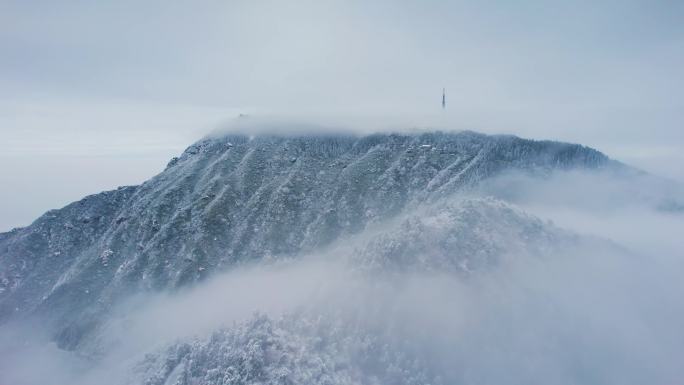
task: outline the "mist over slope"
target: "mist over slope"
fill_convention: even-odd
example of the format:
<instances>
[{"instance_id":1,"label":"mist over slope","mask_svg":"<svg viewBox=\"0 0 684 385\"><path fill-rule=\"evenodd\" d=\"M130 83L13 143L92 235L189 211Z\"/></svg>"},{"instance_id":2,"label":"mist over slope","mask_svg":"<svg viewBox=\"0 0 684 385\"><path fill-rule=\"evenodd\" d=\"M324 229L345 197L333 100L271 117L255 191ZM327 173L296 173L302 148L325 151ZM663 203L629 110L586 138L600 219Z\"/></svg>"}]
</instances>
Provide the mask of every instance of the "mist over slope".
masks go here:
<instances>
[{"instance_id":1,"label":"mist over slope","mask_svg":"<svg viewBox=\"0 0 684 385\"><path fill-rule=\"evenodd\" d=\"M192 145L160 174L144 183L90 196L63 208L46 213L30 226L0 234L0 327L13 338L25 338L14 325L33 322L61 351L75 351L69 373L59 372L65 383L92 383L107 378L112 383L177 384L310 383L529 383L544 371L551 383L621 383L619 379L673 378L678 372L669 360L655 361L680 350L666 341L670 322L649 341L639 356L646 365L632 365L633 374L615 375L642 328L664 322L659 317L644 319L641 314L655 296L669 305L676 321L684 314L673 299L682 290L665 274L660 288L650 284L658 268L679 266L677 248L666 241L662 252L672 259L653 259L647 250L627 250L619 237L589 228L562 229L548 221L549 207L567 206L572 212L598 211L595 207L622 207L616 196L654 214L660 224L663 201L674 224L682 224L677 201L670 192L636 200L625 186L662 189L642 174L585 146L464 132L446 133L280 135L266 132L257 135L225 134L210 136ZM597 330L573 330L572 323L605 331L588 315L628 317L623 334L608 333L612 341L595 340ZM598 293L595 308L572 294L576 285ZM12 380L40 384L45 378L13 369ZM602 361L586 364L577 357L584 348L597 350ZM647 287L632 303L622 302L622 295L633 295L633 287ZM533 361L529 367L516 368L517 356ZM583 349L572 340L585 333L588 339ZM615 271L629 272L631 281L613 275ZM536 327L540 336L522 337L515 332L533 333ZM650 239L648 230L630 239ZM489 358L498 366L492 373L486 362ZM1 369L25 367L19 357L18 363ZM606 278L617 290L606 291ZM489 353L480 343L495 344ZM81 363L79 355L96 357ZM553 339L547 347L538 338Z\"/></svg>"},{"instance_id":2,"label":"mist over slope","mask_svg":"<svg viewBox=\"0 0 684 385\"><path fill-rule=\"evenodd\" d=\"M362 137L333 135L291 137L266 135L262 136L228 135L202 140L191 146L178 158L171 161L165 171L143 184L87 197L62 209L49 212L28 227L4 234L0 239L2 258L2 291L0 299L0 316L6 318L16 314L44 313L55 320L60 345L71 348L77 346L81 334L95 324L97 316L119 298L139 291L179 287L198 280L226 267L263 258L285 256L313 250L341 237L359 232L368 224L391 217L407 207L448 195L508 169L518 169L533 173L547 173L554 169L606 167L611 162L599 152L581 146L550 142L536 142L512 137L488 136L465 132L456 134L436 133L413 135L380 134Z\"/></svg>"}]
</instances>

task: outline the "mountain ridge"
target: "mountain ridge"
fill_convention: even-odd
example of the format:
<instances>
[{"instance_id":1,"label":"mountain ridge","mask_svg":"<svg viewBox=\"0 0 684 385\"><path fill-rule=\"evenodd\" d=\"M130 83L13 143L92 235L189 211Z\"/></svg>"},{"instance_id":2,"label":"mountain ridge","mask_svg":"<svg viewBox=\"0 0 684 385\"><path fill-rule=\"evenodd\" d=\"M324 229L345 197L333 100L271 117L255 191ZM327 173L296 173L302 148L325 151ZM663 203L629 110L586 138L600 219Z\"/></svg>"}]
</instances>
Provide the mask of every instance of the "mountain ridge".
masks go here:
<instances>
[{"instance_id":1,"label":"mountain ridge","mask_svg":"<svg viewBox=\"0 0 684 385\"><path fill-rule=\"evenodd\" d=\"M83 334L97 325L99 317L121 298L140 291L181 288L230 267L269 257L290 256L310 251L363 230L368 224L380 222L416 205L436 201L509 169L521 170L539 176L557 170L623 167L598 151L579 145L548 141L533 141L511 136L491 136L469 132L452 133L434 132L410 134L375 134L366 136L330 134L296 136L227 134L205 138L188 147L179 157L171 160L165 170L142 184L91 195L58 210L50 210L29 226L0 234L0 320L35 314L50 315L61 347L76 349Z\"/></svg>"}]
</instances>

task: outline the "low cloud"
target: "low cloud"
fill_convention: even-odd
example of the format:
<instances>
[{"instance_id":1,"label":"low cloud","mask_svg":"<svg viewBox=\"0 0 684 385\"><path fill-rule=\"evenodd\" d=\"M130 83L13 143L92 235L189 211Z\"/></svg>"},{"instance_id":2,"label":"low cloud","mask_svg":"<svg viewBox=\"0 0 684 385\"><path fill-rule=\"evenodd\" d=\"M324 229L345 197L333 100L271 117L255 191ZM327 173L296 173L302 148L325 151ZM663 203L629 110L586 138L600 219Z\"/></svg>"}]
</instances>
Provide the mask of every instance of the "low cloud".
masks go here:
<instances>
[{"instance_id":1,"label":"low cloud","mask_svg":"<svg viewBox=\"0 0 684 385\"><path fill-rule=\"evenodd\" d=\"M684 335L680 330L684 319L684 285L678 275L684 266L681 243L673 234L684 222L681 212L661 210L657 204L662 195L669 198L671 192L645 190L645 198L636 193L622 194L628 182L639 192L643 178L618 179L616 185L598 174L575 173L554 175L544 181L516 175L505 175L478 191L511 201L543 218L592 238L608 238L613 244L588 242L548 255L518 255L486 270L463 276L439 272L413 271L402 272L356 271L346 263L357 242L365 242L363 234L340 247L295 259L238 268L181 293L150 295L133 299L116 310L89 348L101 355L89 361L27 337L27 332L5 328L0 379L12 384L62 383L91 383L116 384L131 381L127 373L150 352L164 352L164 347L178 340L205 339L215 330L247 323L256 311L274 320L284 317L330 317L357 330L375 333L383 343L409 357L419 357L429 372L438 375L443 383L570 384L672 384L684 376L679 357L684 356Z\"/></svg>"}]
</instances>

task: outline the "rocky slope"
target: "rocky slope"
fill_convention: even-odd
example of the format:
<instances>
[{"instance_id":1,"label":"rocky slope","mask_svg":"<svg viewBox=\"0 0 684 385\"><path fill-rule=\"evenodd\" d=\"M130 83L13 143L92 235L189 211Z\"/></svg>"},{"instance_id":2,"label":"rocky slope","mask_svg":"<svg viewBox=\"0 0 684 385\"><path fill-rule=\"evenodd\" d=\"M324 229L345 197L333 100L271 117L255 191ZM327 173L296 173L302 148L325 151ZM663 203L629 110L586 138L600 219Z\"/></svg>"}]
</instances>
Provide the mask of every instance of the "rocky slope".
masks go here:
<instances>
[{"instance_id":1,"label":"rocky slope","mask_svg":"<svg viewBox=\"0 0 684 385\"><path fill-rule=\"evenodd\" d=\"M70 349L78 347L83 336L97 327L101 316L122 298L136 292L180 288L227 268L261 259L295 255L322 247L422 204L434 202L507 170L519 170L536 175L545 175L553 170L623 167L596 151L579 145L522 139L510 136L488 136L469 132L468 133L380 134L361 137L342 135L296 136L262 135L258 136L230 135L206 138L189 147L179 158L174 158L163 172L139 186L125 187L87 197L61 209L48 212L27 227L0 234L0 320L5 321L35 315L46 316L60 346Z\"/></svg>"},{"instance_id":2,"label":"rocky slope","mask_svg":"<svg viewBox=\"0 0 684 385\"><path fill-rule=\"evenodd\" d=\"M441 332L448 336L450 329L426 329L422 322L438 324L454 310L434 304L435 298L460 297L464 281L477 279L516 263L578 253L588 240L557 228L503 202L492 199L457 199L443 201L402 214L379 229L370 228L345 242L356 247L337 246L322 256L343 262L331 266L327 274L337 278L323 277L312 294L280 316L257 315L209 333L198 333L194 337L168 343L165 347L146 351L128 373L125 383L190 385L239 384L423 384L453 383L457 380L442 367L444 351L434 348ZM283 264L297 270L297 265L320 261L292 260ZM422 307L416 303L424 303L423 314L415 311Z\"/></svg>"}]
</instances>

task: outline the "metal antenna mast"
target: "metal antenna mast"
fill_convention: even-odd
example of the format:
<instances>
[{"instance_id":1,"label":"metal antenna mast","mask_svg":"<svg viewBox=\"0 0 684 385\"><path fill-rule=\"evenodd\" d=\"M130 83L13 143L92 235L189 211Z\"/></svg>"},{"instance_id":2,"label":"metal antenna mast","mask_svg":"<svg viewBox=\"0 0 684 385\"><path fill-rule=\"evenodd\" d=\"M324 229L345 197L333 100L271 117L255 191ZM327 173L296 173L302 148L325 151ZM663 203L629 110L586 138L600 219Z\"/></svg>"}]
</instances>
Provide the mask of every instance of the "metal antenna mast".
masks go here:
<instances>
[{"instance_id":1,"label":"metal antenna mast","mask_svg":"<svg viewBox=\"0 0 684 385\"><path fill-rule=\"evenodd\" d=\"M443 88L442 101L442 107L444 110L446 106L445 89L445 88Z\"/></svg>"}]
</instances>

